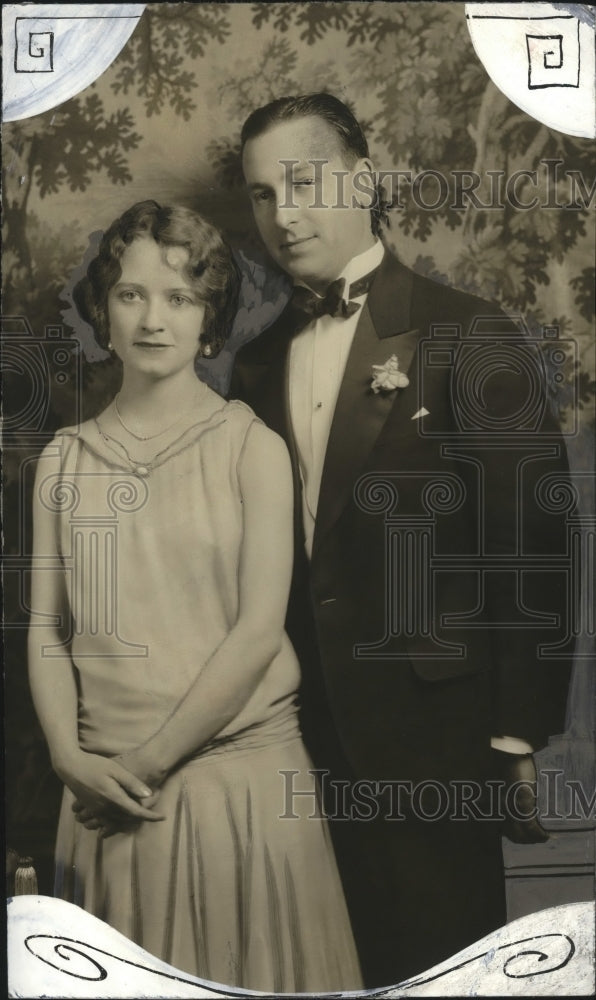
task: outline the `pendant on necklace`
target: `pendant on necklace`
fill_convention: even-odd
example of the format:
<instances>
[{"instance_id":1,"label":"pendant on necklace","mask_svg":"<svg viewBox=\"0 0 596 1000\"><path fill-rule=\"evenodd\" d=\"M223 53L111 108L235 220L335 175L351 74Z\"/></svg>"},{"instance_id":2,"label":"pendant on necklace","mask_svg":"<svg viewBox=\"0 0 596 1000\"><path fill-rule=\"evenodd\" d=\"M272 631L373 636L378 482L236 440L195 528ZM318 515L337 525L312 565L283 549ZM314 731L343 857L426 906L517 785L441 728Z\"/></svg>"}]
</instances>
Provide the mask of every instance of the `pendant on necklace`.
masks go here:
<instances>
[{"instance_id":1,"label":"pendant on necklace","mask_svg":"<svg viewBox=\"0 0 596 1000\"><path fill-rule=\"evenodd\" d=\"M150 468L146 466L142 465L138 465L133 468L133 473L143 478L147 478L150 473Z\"/></svg>"}]
</instances>

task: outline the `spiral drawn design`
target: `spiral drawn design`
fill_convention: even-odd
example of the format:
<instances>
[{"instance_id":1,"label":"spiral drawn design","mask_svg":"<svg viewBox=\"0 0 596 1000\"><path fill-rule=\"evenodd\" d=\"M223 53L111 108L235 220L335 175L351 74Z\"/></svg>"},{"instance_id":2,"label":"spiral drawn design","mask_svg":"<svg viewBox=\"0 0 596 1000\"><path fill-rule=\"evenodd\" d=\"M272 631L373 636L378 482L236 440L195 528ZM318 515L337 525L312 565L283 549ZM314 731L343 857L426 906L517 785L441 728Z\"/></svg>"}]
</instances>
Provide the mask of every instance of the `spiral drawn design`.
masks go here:
<instances>
[{"instance_id":1,"label":"spiral drawn design","mask_svg":"<svg viewBox=\"0 0 596 1000\"><path fill-rule=\"evenodd\" d=\"M579 505L579 492L575 484L562 479L555 474L550 474L542 477L535 486L535 497L539 506L548 513L567 513Z\"/></svg>"},{"instance_id":2,"label":"spiral drawn design","mask_svg":"<svg viewBox=\"0 0 596 1000\"><path fill-rule=\"evenodd\" d=\"M110 952L85 942L56 935L44 934L28 935L24 942L27 949L33 956L52 968L73 978L90 982L102 982L108 979L110 966L113 962L140 970L161 980L165 980L193 987L204 996L204 987L201 983L182 975L172 974ZM116 977L123 972L117 965L113 971ZM160 996L159 984L156 984L155 995ZM228 993L227 995L241 995Z\"/></svg>"},{"instance_id":3,"label":"spiral drawn design","mask_svg":"<svg viewBox=\"0 0 596 1000\"><path fill-rule=\"evenodd\" d=\"M492 948L436 973L424 974L410 981L410 986L417 987L457 974L464 968L476 963L486 966L488 957L491 963L499 953L503 963L500 969L505 977L511 979L522 979L551 974L565 968L574 956L576 948L571 936L560 932L552 932L533 936ZM30 954L56 970L77 979L92 982L101 982L107 980L110 960L136 968L157 977L202 989L202 984L183 975L176 975L155 969L78 940L50 934L32 934L25 939L25 945ZM227 995L239 996L239 993L226 990Z\"/></svg>"},{"instance_id":4,"label":"spiral drawn design","mask_svg":"<svg viewBox=\"0 0 596 1000\"><path fill-rule=\"evenodd\" d=\"M458 973L463 969L475 963L487 964L487 956L492 962L498 954L503 962L501 970L505 977L511 979L521 979L551 974L565 967L575 954L576 948L572 938L561 932L554 932L537 935L495 947L445 969L437 973L425 974L408 982L410 986L417 987Z\"/></svg>"},{"instance_id":5,"label":"spiral drawn design","mask_svg":"<svg viewBox=\"0 0 596 1000\"><path fill-rule=\"evenodd\" d=\"M455 372L454 386L456 409L459 419L466 425L465 430L471 425L474 429L508 431L535 426L544 407L543 376L539 359L519 344L509 344L506 349L494 344L483 344L463 356ZM527 379L528 387L526 395L516 409L491 413L486 403L486 388L491 380L499 377L504 371Z\"/></svg>"},{"instance_id":6,"label":"spiral drawn design","mask_svg":"<svg viewBox=\"0 0 596 1000\"><path fill-rule=\"evenodd\" d=\"M360 509L366 513L388 513L395 509L399 500L398 488L392 479L393 473L372 473L364 476L357 482L355 492L355 500Z\"/></svg>"},{"instance_id":7,"label":"spiral drawn design","mask_svg":"<svg viewBox=\"0 0 596 1000\"><path fill-rule=\"evenodd\" d=\"M146 482L136 477L124 480L118 480L110 484L107 491L107 502L110 508L114 513L135 511L141 509L148 500L148 490Z\"/></svg>"},{"instance_id":8,"label":"spiral drawn design","mask_svg":"<svg viewBox=\"0 0 596 1000\"><path fill-rule=\"evenodd\" d=\"M57 970L75 978L90 981L101 982L107 978L108 972L100 963L82 948L90 949L92 947L84 943L67 939L57 939L51 935L32 935L26 939L25 944L29 952L44 963ZM72 963L67 968L65 963ZM61 961L55 961L54 956ZM76 958L83 960L78 962ZM51 946L52 941L56 942Z\"/></svg>"},{"instance_id":9,"label":"spiral drawn design","mask_svg":"<svg viewBox=\"0 0 596 1000\"><path fill-rule=\"evenodd\" d=\"M427 483L422 494L422 502L429 513L450 513L459 509L465 500L466 492L464 483L456 476L449 475Z\"/></svg>"},{"instance_id":10,"label":"spiral drawn design","mask_svg":"<svg viewBox=\"0 0 596 1000\"><path fill-rule=\"evenodd\" d=\"M62 474L56 473L47 477L41 482L39 490L39 499L41 504L52 513L73 513L79 505L81 497L80 489L72 479L66 479Z\"/></svg>"},{"instance_id":11,"label":"spiral drawn design","mask_svg":"<svg viewBox=\"0 0 596 1000\"><path fill-rule=\"evenodd\" d=\"M551 933L527 939L527 944L542 942L539 948L528 947L518 951L506 958L503 967L504 975L512 979L521 979L533 976L546 974L557 971L567 965L575 953L575 945L571 938L561 933ZM526 942L518 942L510 947L517 948ZM550 939L548 943L548 950L546 950L546 939Z\"/></svg>"}]
</instances>

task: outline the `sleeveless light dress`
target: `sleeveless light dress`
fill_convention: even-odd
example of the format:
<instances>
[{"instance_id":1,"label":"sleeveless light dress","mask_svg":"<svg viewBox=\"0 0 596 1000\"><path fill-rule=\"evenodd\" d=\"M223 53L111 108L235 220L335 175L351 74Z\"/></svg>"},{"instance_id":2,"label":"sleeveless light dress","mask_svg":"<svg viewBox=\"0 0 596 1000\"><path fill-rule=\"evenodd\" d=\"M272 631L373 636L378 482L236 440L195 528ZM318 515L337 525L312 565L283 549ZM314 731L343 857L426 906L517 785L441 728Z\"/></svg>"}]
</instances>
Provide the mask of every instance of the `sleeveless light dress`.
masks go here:
<instances>
[{"instance_id":1,"label":"sleeveless light dress","mask_svg":"<svg viewBox=\"0 0 596 1000\"><path fill-rule=\"evenodd\" d=\"M157 807L166 819L103 839L74 820L71 791L65 789L57 836L55 894L83 907L165 961L189 973L219 983L270 992L317 992L361 988L361 979L351 929L326 822L319 815L311 762L301 740L297 719L298 662L287 637L250 698L232 723L165 780ZM113 439L103 436L96 420L59 431L46 453L55 454L56 470L40 487L54 513L58 550L63 564L73 623L70 649L79 685L79 739L85 750L112 756L140 745L159 729L233 626L238 612L239 559L243 533L243 509L238 470L255 418L250 408L237 401L227 403L215 396L212 414L188 426L174 442L137 475ZM291 795L291 789L311 791L311 795Z\"/></svg>"}]
</instances>

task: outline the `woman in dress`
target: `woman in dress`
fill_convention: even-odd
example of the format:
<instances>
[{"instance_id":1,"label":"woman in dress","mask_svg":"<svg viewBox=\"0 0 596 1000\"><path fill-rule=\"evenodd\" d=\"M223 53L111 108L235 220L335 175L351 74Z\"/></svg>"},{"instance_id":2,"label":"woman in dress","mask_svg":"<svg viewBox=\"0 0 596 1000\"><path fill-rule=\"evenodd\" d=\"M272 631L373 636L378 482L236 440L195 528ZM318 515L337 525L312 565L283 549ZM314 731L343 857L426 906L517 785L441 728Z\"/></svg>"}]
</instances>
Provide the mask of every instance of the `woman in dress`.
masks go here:
<instances>
[{"instance_id":1,"label":"woman in dress","mask_svg":"<svg viewBox=\"0 0 596 1000\"><path fill-rule=\"evenodd\" d=\"M190 210L148 201L135 205L110 226L75 296L79 311L122 362L122 388L97 418L60 431L39 459L35 490L30 678L34 700L57 773L65 785L56 845L56 894L87 909L163 960L207 980L276 993L360 988L360 975L348 917L325 821L318 815L314 796L288 796L289 780L296 789L314 789L297 721L298 663L283 627L291 572L293 499L289 459L283 442L238 401L226 402L195 376L195 355L215 355L223 344L237 305L238 274L230 251L214 228Z\"/></svg>"}]
</instances>

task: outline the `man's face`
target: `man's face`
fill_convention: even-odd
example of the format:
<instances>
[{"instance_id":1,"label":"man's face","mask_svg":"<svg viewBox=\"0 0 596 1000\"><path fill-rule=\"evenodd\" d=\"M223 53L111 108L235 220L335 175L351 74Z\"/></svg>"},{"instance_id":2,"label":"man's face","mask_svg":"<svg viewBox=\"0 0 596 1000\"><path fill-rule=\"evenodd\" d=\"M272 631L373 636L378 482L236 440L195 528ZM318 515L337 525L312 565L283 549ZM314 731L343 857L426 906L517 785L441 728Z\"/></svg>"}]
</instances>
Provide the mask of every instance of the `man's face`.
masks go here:
<instances>
[{"instance_id":1,"label":"man's face","mask_svg":"<svg viewBox=\"0 0 596 1000\"><path fill-rule=\"evenodd\" d=\"M357 171L372 169L369 161L361 159L351 165L347 165L335 130L319 117L311 116L280 123L246 143L243 154L243 168L258 229L270 254L280 267L292 277L319 291L338 276L352 257L363 251L375 241L370 227L370 213L366 208L352 207L354 189L352 178ZM311 160L327 161L315 167ZM299 161L291 167L282 161Z\"/></svg>"}]
</instances>

